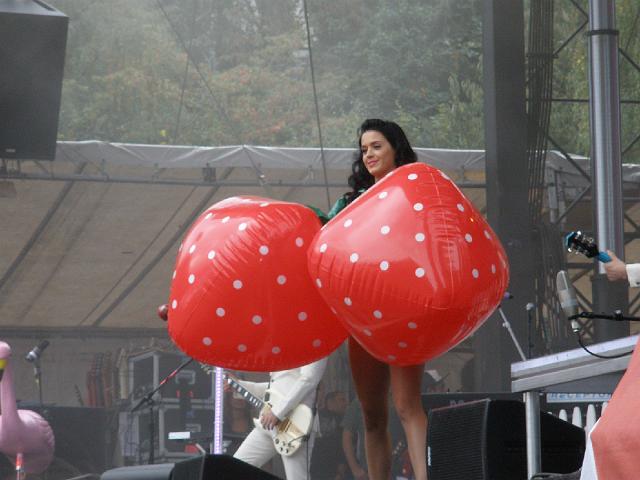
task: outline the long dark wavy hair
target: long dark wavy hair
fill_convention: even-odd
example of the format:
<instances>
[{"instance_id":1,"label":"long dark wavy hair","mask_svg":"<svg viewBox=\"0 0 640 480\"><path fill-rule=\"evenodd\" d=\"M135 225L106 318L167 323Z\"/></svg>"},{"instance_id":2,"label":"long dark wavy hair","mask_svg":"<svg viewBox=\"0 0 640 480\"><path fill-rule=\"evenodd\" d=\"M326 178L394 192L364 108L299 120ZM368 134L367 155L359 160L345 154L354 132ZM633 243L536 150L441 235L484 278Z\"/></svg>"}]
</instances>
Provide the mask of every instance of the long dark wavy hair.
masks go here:
<instances>
[{"instance_id":1,"label":"long dark wavy hair","mask_svg":"<svg viewBox=\"0 0 640 480\"><path fill-rule=\"evenodd\" d=\"M383 135L393 148L395 152L395 166L397 167L417 161L417 156L402 129L396 122L378 119L366 119L361 125L358 130L358 149L354 156L354 160L352 164L352 173L348 179L348 184L353 190L345 194L345 198L349 204L360 195L360 190L366 190L374 184L375 180L373 176L369 173L363 161L363 155L361 149L361 139L363 134L367 131L375 131L379 132Z\"/></svg>"}]
</instances>

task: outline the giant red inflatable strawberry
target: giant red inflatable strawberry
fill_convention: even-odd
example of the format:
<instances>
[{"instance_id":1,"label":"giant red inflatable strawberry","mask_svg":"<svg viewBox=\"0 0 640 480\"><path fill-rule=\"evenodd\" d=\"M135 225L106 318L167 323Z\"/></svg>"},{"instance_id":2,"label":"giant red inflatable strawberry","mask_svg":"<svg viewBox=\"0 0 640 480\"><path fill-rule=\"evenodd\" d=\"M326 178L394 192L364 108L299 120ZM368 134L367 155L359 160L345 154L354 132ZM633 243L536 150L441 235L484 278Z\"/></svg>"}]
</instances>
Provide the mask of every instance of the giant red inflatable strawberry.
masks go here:
<instances>
[{"instance_id":1,"label":"giant red inflatable strawberry","mask_svg":"<svg viewBox=\"0 0 640 480\"><path fill-rule=\"evenodd\" d=\"M309 363L329 354L346 338L347 333L313 286L307 271L307 248L321 225L313 211L301 205L256 197L233 197L213 205L196 220L183 241L177 257L168 306L168 329L173 340L185 353L205 363L239 370L268 371L288 369Z\"/></svg>"},{"instance_id":2,"label":"giant red inflatable strawberry","mask_svg":"<svg viewBox=\"0 0 640 480\"><path fill-rule=\"evenodd\" d=\"M421 363L452 348L479 327L500 303L508 283L508 267L505 253L498 238L482 216L449 178L437 169L418 162L397 168L372 187L325 225L315 238L309 250L308 267L317 289L359 343L375 357L390 364L408 365Z\"/></svg>"}]
</instances>

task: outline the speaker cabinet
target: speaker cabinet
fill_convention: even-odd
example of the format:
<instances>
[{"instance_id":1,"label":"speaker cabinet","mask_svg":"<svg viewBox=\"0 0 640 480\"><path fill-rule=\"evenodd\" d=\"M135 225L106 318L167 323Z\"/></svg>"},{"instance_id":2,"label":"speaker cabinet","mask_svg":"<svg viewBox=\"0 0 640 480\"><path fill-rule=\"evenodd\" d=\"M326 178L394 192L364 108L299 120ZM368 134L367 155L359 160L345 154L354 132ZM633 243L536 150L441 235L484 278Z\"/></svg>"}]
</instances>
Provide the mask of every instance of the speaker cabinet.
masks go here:
<instances>
[{"instance_id":1,"label":"speaker cabinet","mask_svg":"<svg viewBox=\"0 0 640 480\"><path fill-rule=\"evenodd\" d=\"M135 466L114 468L103 473L100 478L102 480L171 480L174 467L174 463L165 463L161 464L158 464Z\"/></svg>"},{"instance_id":2,"label":"speaker cabinet","mask_svg":"<svg viewBox=\"0 0 640 480\"><path fill-rule=\"evenodd\" d=\"M268 473L260 469L227 455L206 455L182 461L175 464L172 476L172 480L236 480L240 479L245 480L279 480L279 478Z\"/></svg>"},{"instance_id":3,"label":"speaker cabinet","mask_svg":"<svg viewBox=\"0 0 640 480\"><path fill-rule=\"evenodd\" d=\"M0 158L54 160L68 25L68 17L39 0L0 0Z\"/></svg>"},{"instance_id":4,"label":"speaker cabinet","mask_svg":"<svg viewBox=\"0 0 640 480\"><path fill-rule=\"evenodd\" d=\"M93 473L100 473L109 467L116 441L115 432L111 432L110 417L114 413L101 408L75 407L41 406L28 403L18 403L18 408L36 411L46 419L52 428L55 438L55 458L67 464L80 474ZM50 473L47 478L55 478Z\"/></svg>"},{"instance_id":5,"label":"speaker cabinet","mask_svg":"<svg viewBox=\"0 0 640 480\"><path fill-rule=\"evenodd\" d=\"M154 437L153 441L155 458L164 461L173 461L194 456L188 451L187 443L177 440L169 440L169 432L191 432L205 448L212 439L214 410L213 405L203 406L192 406L185 410L174 404L164 404L154 409ZM130 457L141 463L148 459L150 442L149 436L150 430L149 412L143 408L132 414L129 424L124 430L121 439L121 443L133 448L124 449L123 453L125 457Z\"/></svg>"},{"instance_id":6,"label":"speaker cabinet","mask_svg":"<svg viewBox=\"0 0 640 480\"><path fill-rule=\"evenodd\" d=\"M519 401L486 399L454 406L434 409L429 414L427 441L427 459L429 480L451 480L463 478L467 480L508 480L527 477L526 438L524 404ZM547 413L541 413L541 454L542 472L569 473L581 468L585 445L585 434L583 430Z\"/></svg>"},{"instance_id":7,"label":"speaker cabinet","mask_svg":"<svg viewBox=\"0 0 640 480\"><path fill-rule=\"evenodd\" d=\"M132 402L136 402L155 387L188 358L180 354L156 351L152 351L129 357L130 389L132 393ZM176 401L187 396L193 404L203 403L213 402L213 384L212 377L203 370L198 364L194 362L182 369L160 389L159 394L164 402L171 401Z\"/></svg>"}]
</instances>

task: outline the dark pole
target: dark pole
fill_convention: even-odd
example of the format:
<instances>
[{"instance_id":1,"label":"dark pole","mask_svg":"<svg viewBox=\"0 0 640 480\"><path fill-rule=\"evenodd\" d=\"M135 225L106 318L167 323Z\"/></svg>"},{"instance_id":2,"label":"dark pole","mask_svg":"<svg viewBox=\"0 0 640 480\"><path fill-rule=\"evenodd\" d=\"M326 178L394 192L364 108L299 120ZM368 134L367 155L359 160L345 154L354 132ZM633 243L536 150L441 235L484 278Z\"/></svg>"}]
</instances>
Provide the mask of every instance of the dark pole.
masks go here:
<instances>
[{"instance_id":1,"label":"dark pole","mask_svg":"<svg viewBox=\"0 0 640 480\"><path fill-rule=\"evenodd\" d=\"M483 67L487 214L489 222L500 238L506 250L510 265L510 281L509 290L514 296L514 300L504 307L506 315L511 319L515 336L520 339L526 338L526 320L523 314L524 302L534 290L534 274L531 244L531 230L528 201L528 174L526 148L525 70L524 55L524 11L523 2L510 0L483 0ZM480 388L486 391L509 391L510 363L519 360L509 338L501 330L499 321L488 321L474 336L476 389Z\"/></svg>"}]
</instances>

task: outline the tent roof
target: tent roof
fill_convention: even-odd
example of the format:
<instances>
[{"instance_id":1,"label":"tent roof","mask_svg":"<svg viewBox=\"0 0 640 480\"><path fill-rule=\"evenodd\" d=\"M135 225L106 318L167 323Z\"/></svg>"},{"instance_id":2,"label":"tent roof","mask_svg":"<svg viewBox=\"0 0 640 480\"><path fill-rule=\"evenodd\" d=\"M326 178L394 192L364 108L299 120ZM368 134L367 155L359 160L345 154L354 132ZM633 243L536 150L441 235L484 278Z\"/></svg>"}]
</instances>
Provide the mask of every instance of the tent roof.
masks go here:
<instances>
[{"instance_id":1,"label":"tent roof","mask_svg":"<svg viewBox=\"0 0 640 480\"><path fill-rule=\"evenodd\" d=\"M320 150L311 148L283 148L250 146L200 147L125 144L92 141L88 142L59 142L55 162L9 161L6 179L0 178L2 241L0 252L0 329L17 333L52 329L74 335L100 330L105 335L125 329L131 334L164 327L155 314L157 306L167 300L175 255L183 234L200 212L213 203L233 195L255 195L314 205L324 209L347 189L346 179L353 155L353 149L324 149L328 183L326 188ZM417 149L420 159L447 172L479 208L484 208L484 160L484 152L429 149ZM569 185L581 183L581 174L557 153L549 153L548 171L564 175ZM625 178L637 182L640 171L637 166L625 166ZM578 158L577 162L584 167L588 159Z\"/></svg>"}]
</instances>

